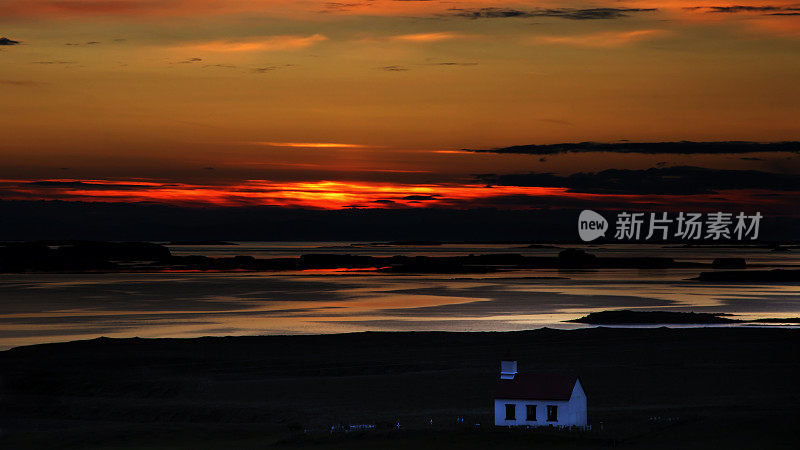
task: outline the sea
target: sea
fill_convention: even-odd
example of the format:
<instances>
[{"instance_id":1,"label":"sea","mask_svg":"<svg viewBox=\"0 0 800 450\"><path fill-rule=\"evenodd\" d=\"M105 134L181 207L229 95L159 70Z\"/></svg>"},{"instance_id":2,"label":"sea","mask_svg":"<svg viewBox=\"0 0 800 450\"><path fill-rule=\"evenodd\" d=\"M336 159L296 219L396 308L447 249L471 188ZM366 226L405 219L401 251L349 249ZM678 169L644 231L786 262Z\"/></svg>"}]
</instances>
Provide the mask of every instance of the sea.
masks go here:
<instances>
[{"instance_id":1,"label":"sea","mask_svg":"<svg viewBox=\"0 0 800 450\"><path fill-rule=\"evenodd\" d=\"M375 331L425 331L478 332L524 330L546 327L564 329L587 327L570 321L596 311L625 309L717 313L740 319L800 317L800 283L712 283L693 280L702 269L517 270L482 274L391 274L372 271L340 269L285 272L158 272L152 273L0 274L0 350L26 345L108 337L180 338L206 336L317 334ZM446 256L509 253L537 256L554 256L563 248L580 248L599 256L654 256L709 263L718 257L743 257L751 268L800 268L800 251L776 252L768 248L746 247L715 248L650 245L543 246L531 248L522 244L394 244L359 242L235 242L230 245L191 245L169 246L174 255L202 255L214 257L246 255L262 258L287 257L323 253L381 256L404 255ZM734 326L792 326L787 324L738 324Z\"/></svg>"}]
</instances>

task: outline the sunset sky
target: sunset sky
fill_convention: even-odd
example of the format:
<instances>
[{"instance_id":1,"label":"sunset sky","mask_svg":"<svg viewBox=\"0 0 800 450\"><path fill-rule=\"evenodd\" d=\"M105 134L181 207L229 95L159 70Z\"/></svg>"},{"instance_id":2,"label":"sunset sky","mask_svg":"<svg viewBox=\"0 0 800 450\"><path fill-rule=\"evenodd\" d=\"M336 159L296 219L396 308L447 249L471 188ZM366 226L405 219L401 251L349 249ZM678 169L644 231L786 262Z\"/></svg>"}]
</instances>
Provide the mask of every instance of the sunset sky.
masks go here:
<instances>
[{"instance_id":1,"label":"sunset sky","mask_svg":"<svg viewBox=\"0 0 800 450\"><path fill-rule=\"evenodd\" d=\"M182 205L273 205L316 208L441 206L462 208L475 206L530 207L525 198L571 201L641 202L745 205L795 211L800 194L800 158L797 151L699 154L596 152L541 154L474 153L462 149L490 149L515 145L569 142L752 141L795 141L800 132L800 3L786 0L734 2L678 0L569 1L349 0L334 2L307 0L0 0L0 200L45 200L150 201ZM699 188L697 192L576 188L569 176L579 172L598 174L609 169L622 170L625 177L676 176ZM546 183L520 182L509 174L553 174ZM718 187L687 167L714 169Z\"/></svg>"}]
</instances>

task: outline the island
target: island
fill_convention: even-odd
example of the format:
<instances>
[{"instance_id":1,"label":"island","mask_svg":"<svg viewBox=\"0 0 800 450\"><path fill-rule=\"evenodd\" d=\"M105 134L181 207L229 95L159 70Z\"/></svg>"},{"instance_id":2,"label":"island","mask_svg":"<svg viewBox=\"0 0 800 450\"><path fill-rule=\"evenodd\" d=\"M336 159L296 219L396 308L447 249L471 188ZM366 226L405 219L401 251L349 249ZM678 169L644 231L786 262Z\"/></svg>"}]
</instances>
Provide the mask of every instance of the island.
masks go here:
<instances>
[{"instance_id":1,"label":"island","mask_svg":"<svg viewBox=\"0 0 800 450\"><path fill-rule=\"evenodd\" d=\"M668 311L644 311L622 310L608 310L610 311L593 312L580 318L566 321L570 322L597 325L682 325L704 324L709 325L722 324L773 323L791 324L800 323L800 318L765 318L748 320L732 318L726 313L703 313Z\"/></svg>"}]
</instances>

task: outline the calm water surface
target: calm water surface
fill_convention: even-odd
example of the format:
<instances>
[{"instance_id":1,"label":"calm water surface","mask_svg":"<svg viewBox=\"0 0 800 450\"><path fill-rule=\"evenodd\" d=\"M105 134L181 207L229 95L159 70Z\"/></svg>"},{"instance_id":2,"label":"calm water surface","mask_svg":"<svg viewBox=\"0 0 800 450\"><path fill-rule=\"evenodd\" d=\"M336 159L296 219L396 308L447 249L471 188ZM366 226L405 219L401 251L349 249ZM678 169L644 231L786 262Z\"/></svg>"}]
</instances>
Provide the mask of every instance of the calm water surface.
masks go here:
<instances>
[{"instance_id":1,"label":"calm water surface","mask_svg":"<svg viewBox=\"0 0 800 450\"><path fill-rule=\"evenodd\" d=\"M642 270L619 269L596 271L529 270L476 275L392 275L362 272L327 271L264 273L0 274L0 350L20 345L101 337L188 337L208 335L303 334L351 332L371 330L394 331L425 330L464 331L491 331L520 330L540 327L573 328L584 326L565 322L593 311L618 308L732 313L741 318L800 317L800 284L712 284L688 280L698 274L698 269ZM345 253L381 256L404 255L457 255L489 253L521 253L531 255L555 255L559 249L525 249L518 245L465 245L394 247L346 243L307 243L241 243L235 246L208 246L172 247L174 254L202 254L210 256L252 255L258 257L283 257L311 253ZM742 256L751 264L800 265L800 253L778 253L763 249L680 249L638 245L594 247L588 250L599 255L640 256L665 256L686 261L710 262L715 257Z\"/></svg>"}]
</instances>

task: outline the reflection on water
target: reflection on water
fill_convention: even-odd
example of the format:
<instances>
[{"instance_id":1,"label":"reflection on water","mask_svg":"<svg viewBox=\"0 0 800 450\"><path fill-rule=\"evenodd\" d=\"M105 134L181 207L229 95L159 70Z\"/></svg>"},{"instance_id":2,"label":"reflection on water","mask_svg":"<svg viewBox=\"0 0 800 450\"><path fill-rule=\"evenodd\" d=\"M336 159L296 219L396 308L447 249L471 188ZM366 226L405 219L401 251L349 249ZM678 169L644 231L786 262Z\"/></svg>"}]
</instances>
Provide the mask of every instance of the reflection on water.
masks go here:
<instances>
[{"instance_id":1,"label":"reflection on water","mask_svg":"<svg viewBox=\"0 0 800 450\"><path fill-rule=\"evenodd\" d=\"M504 331L540 327L575 328L583 325L563 322L596 311L621 308L733 313L744 319L800 316L800 284L710 284L687 280L697 275L696 269L650 270L617 269L597 271L530 270L476 275L406 275L326 271L286 273L30 274L0 274L0 348L36 343L100 337L184 337L209 335L286 334L331 333L376 330ZM552 255L557 249L521 249L512 245L397 248L352 247L346 243L323 249L319 243L257 244L234 246L183 248L182 252L215 256L244 253L260 257L295 256L311 249L357 254L451 254L523 252ZM669 256L684 260L707 261L719 256L745 256L749 263L777 264L800 264L797 254L772 253L767 249L726 250L714 249L667 249L665 253L654 245L590 249L593 253L631 256Z\"/></svg>"}]
</instances>

